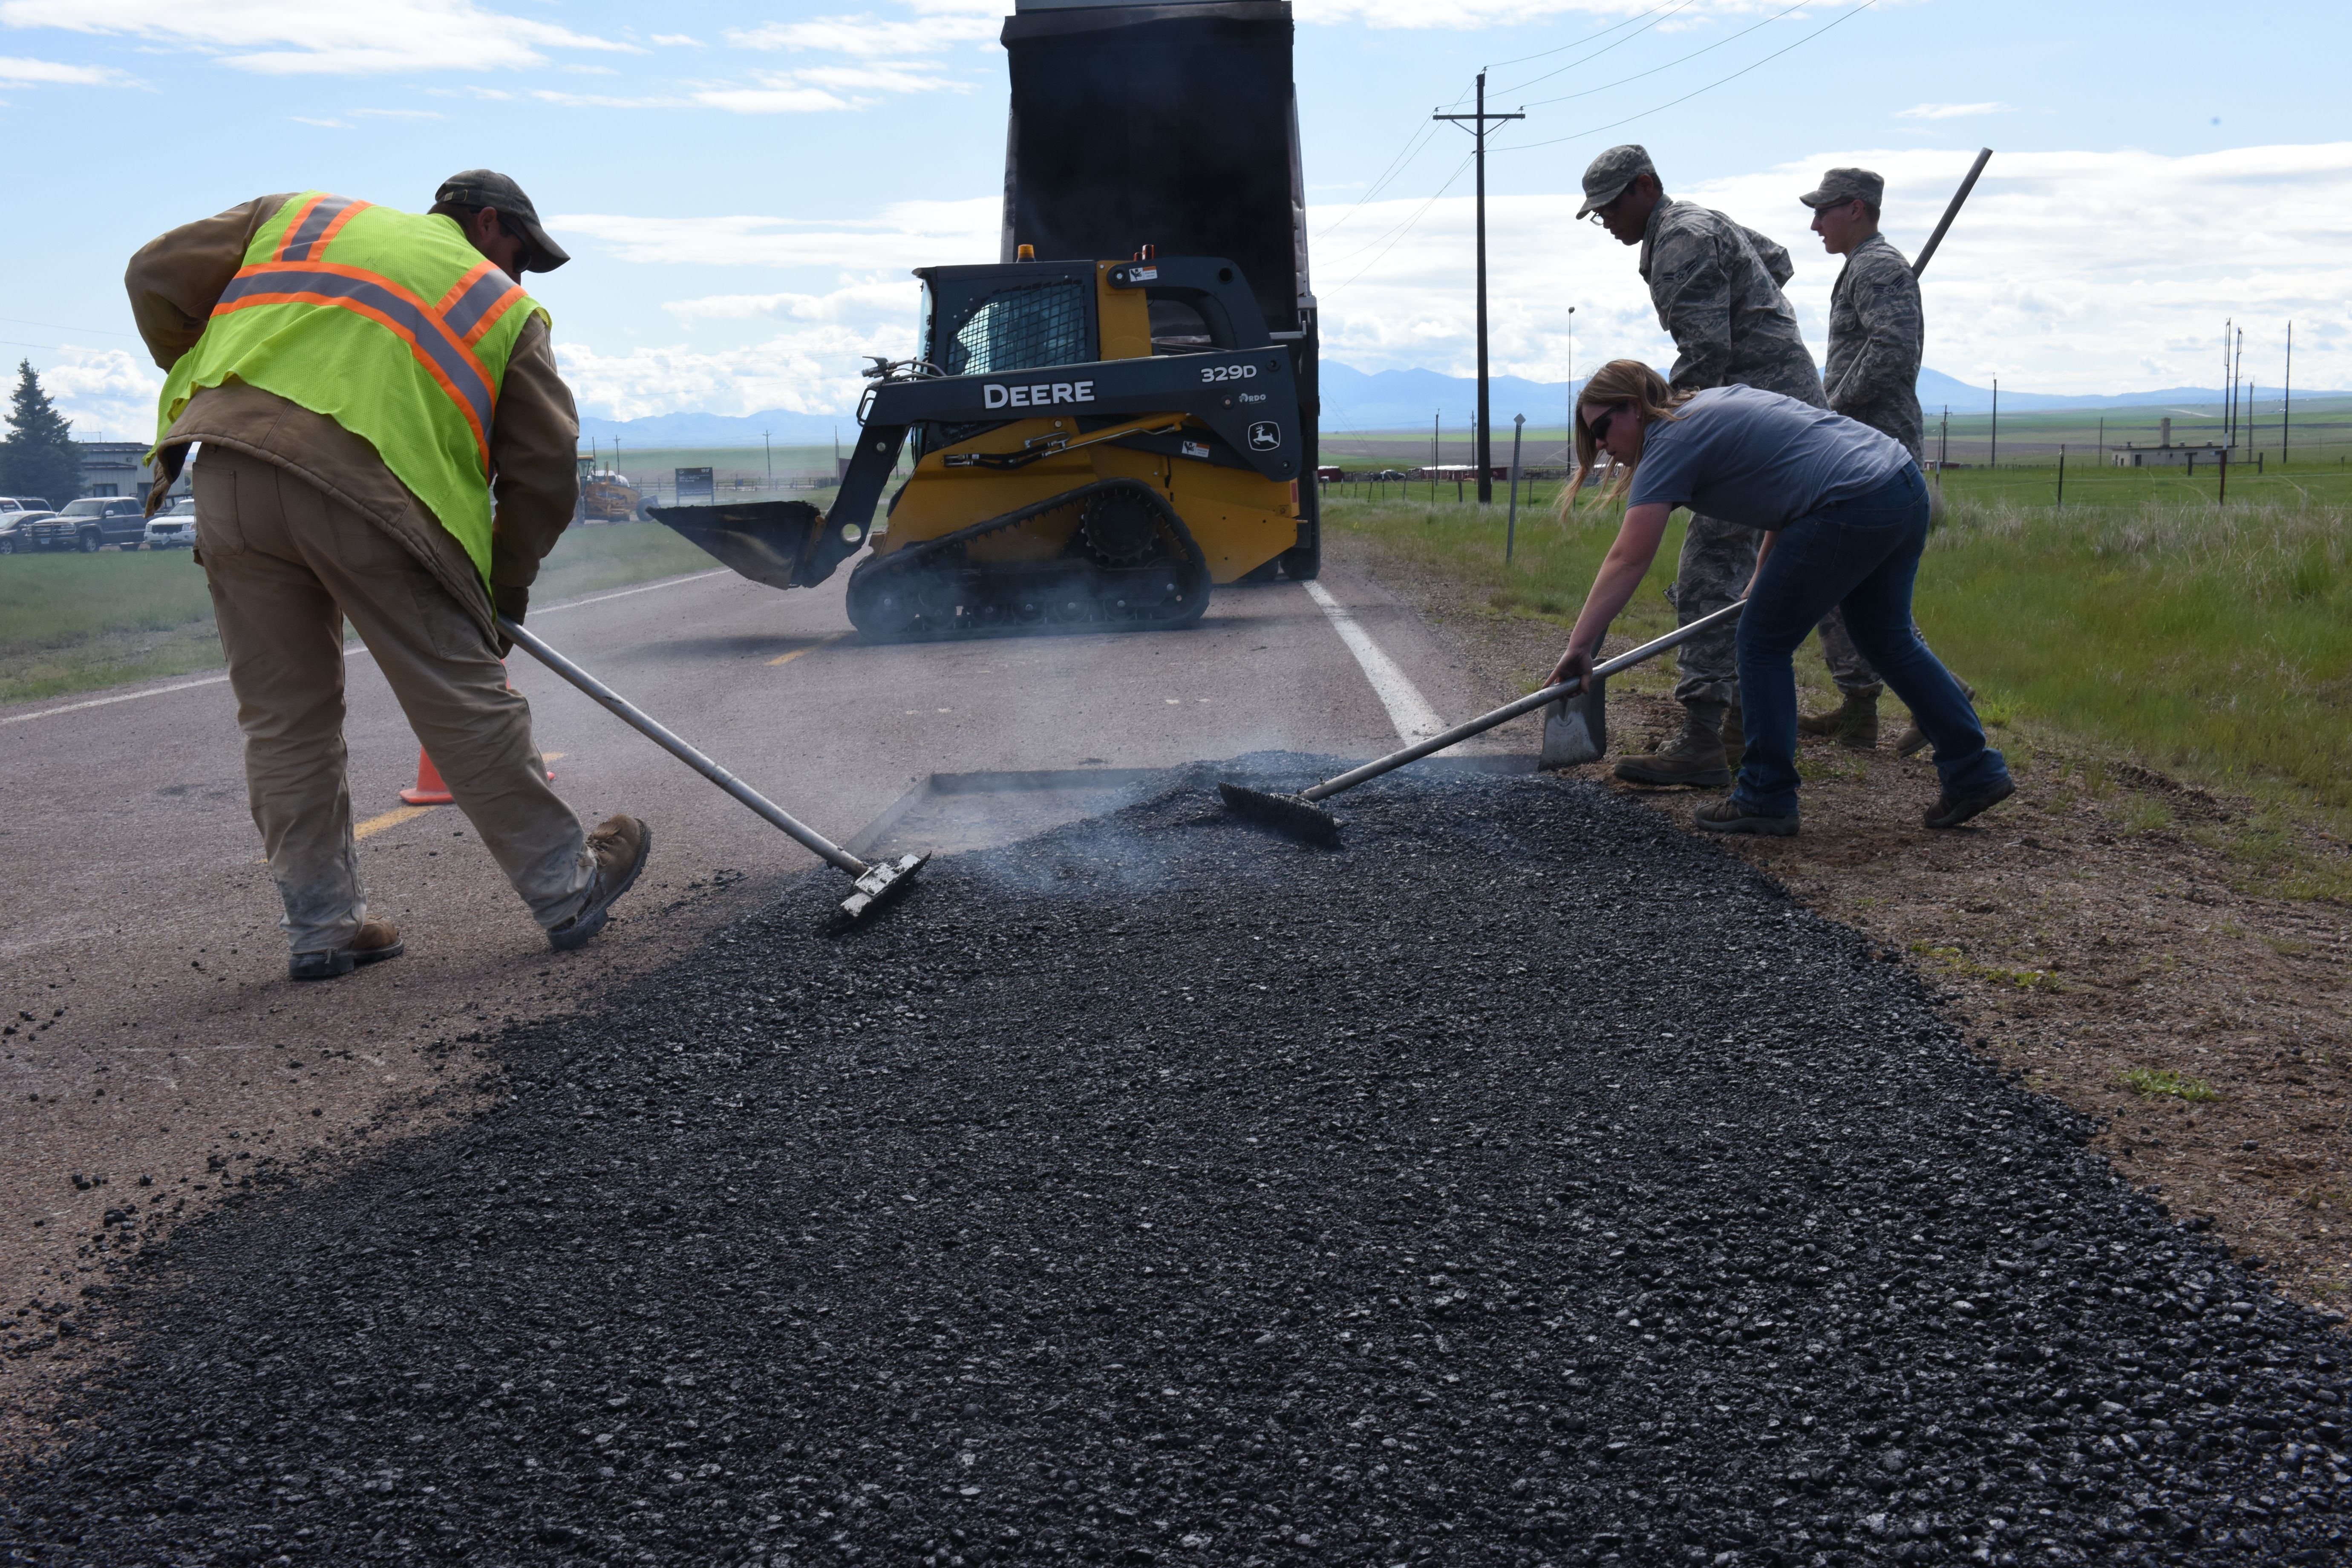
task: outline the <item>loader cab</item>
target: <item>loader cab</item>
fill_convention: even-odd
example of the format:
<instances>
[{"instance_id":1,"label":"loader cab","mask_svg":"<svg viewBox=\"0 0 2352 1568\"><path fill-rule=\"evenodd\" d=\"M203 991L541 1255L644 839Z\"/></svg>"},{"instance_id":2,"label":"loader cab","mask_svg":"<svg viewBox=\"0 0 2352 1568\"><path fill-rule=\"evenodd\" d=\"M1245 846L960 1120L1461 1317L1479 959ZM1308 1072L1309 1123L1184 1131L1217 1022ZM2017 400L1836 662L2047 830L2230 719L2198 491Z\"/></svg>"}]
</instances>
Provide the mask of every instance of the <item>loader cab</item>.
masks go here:
<instances>
[{"instance_id":1,"label":"loader cab","mask_svg":"<svg viewBox=\"0 0 2352 1568\"><path fill-rule=\"evenodd\" d=\"M1273 343L1248 281L1233 262L1220 258L1152 258L1121 261L1036 261L916 268L922 284L921 358L939 374L954 378L1142 357L1264 348ZM914 458L979 434L987 426L916 426L909 435Z\"/></svg>"}]
</instances>

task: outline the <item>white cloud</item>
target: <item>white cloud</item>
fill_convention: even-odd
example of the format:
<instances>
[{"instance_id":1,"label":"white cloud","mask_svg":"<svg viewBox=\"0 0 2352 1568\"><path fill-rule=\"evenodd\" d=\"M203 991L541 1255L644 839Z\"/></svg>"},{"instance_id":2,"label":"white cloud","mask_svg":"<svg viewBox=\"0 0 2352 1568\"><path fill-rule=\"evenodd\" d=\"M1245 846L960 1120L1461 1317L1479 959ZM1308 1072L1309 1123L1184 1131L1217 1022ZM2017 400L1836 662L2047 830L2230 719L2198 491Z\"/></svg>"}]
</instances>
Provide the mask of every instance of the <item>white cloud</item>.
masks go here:
<instances>
[{"instance_id":1,"label":"white cloud","mask_svg":"<svg viewBox=\"0 0 2352 1568\"><path fill-rule=\"evenodd\" d=\"M1896 118L1939 120L1978 116L2015 111L2014 107L1999 101L1970 103L1922 103L1896 112Z\"/></svg>"},{"instance_id":2,"label":"white cloud","mask_svg":"<svg viewBox=\"0 0 2352 1568\"><path fill-rule=\"evenodd\" d=\"M948 202L924 201L891 204L870 219L821 222L748 215L692 218L654 218L606 214L556 215L547 220L549 228L576 252L573 236L600 243L605 254L626 263L711 266L803 267L862 273L898 271L919 265L993 261L998 254L1002 198L992 196Z\"/></svg>"},{"instance_id":3,"label":"white cloud","mask_svg":"<svg viewBox=\"0 0 2352 1568\"><path fill-rule=\"evenodd\" d=\"M60 359L40 372L43 387L73 426L72 433L77 439L146 440L154 437L158 399L164 379L144 358L125 350L80 348L68 343L58 350Z\"/></svg>"},{"instance_id":4,"label":"white cloud","mask_svg":"<svg viewBox=\"0 0 2352 1568\"><path fill-rule=\"evenodd\" d=\"M1928 365L1981 385L1995 373L2015 389L2042 392L2118 392L2216 381L2221 318L2231 314L2246 326L2250 364L2260 352L2274 365L2286 319L2297 320L2297 383L2352 386L2352 335L2343 329L2341 302L2352 290L2352 142L2244 149L2174 158L2133 152L1999 154L1993 161L1925 279ZM1667 364L1674 355L1636 271L1637 252L1572 219L1574 195L1489 199L1491 346L1497 371L1558 381L1567 367L1567 306L1573 305L1577 373L1620 354ZM1419 201L1371 203L1319 248L1315 263L1327 354L1369 370L1422 365L1465 374L1472 363L1471 201L1447 197L1382 256L1377 244L1349 253L1413 215ZM1907 254L1924 241L1971 159L1969 153L1832 149L1799 163L1687 188L1666 177L1675 195L1716 207L1787 245L1799 269L1789 291L1816 356L1822 351L1828 294L1841 263L1822 252L1795 198L1828 166L1871 166L1888 179L1884 228ZM2210 218L2227 210L2244 221L2240 244L2215 247Z\"/></svg>"},{"instance_id":5,"label":"white cloud","mask_svg":"<svg viewBox=\"0 0 2352 1568\"><path fill-rule=\"evenodd\" d=\"M651 42L659 46L691 47L698 48L705 47L699 40L688 35L676 34L656 34L651 37Z\"/></svg>"},{"instance_id":6,"label":"white cloud","mask_svg":"<svg viewBox=\"0 0 2352 1568\"><path fill-rule=\"evenodd\" d=\"M1630 18L1654 9L1660 0L1295 0L1294 11L1298 22L1318 25L1359 24L1378 28L1463 30L1491 26L1520 26L1536 17L1567 15L1589 16L1600 22ZM1709 16L1741 16L1785 9L1789 0L1693 0L1664 23L1670 30ZM1821 9L1836 9L1840 0L1825 0Z\"/></svg>"},{"instance_id":7,"label":"white cloud","mask_svg":"<svg viewBox=\"0 0 2352 1568\"><path fill-rule=\"evenodd\" d=\"M793 325L759 342L707 352L686 347L638 348L623 354L603 355L592 344L557 344L559 364L584 413L624 419L683 410L735 415L778 407L811 414L833 414L855 407L866 384L859 373L870 356L905 357L916 336L915 284L909 279L898 288L898 309L886 316L873 314L864 302L830 321L821 307L810 325Z\"/></svg>"},{"instance_id":8,"label":"white cloud","mask_svg":"<svg viewBox=\"0 0 2352 1568\"><path fill-rule=\"evenodd\" d=\"M510 68L545 65L544 48L635 52L635 47L534 19L506 15L467 0L370 0L370 4L318 4L313 0L0 0L0 24L16 27L50 27L91 34L121 34L198 47L235 68L265 74L345 74Z\"/></svg>"},{"instance_id":9,"label":"white cloud","mask_svg":"<svg viewBox=\"0 0 2352 1568\"><path fill-rule=\"evenodd\" d=\"M2296 382L2306 386L2352 386L2352 329L2340 306L2352 289L2352 142L2168 157L2139 153L2000 153L1992 163L1926 278L1929 365L1982 386L1994 374L2020 392L2120 392L2214 382L2221 317L2244 323L2256 382L2270 386L2285 320L2296 320ZM839 409L854 403L862 355L908 352L917 304L909 267L992 260L999 243L1000 198L893 204L860 220L807 221L749 215L679 219L600 214L558 216L551 225L571 247L627 265L774 268L785 288L679 300L666 307L683 330L744 322L763 341L714 351L678 346L605 355L576 350L583 404L621 417L679 410ZM1573 218L1574 194L1489 199L1491 342L1496 372L1557 382L1570 371L1570 304L1577 373L1620 355L1668 364L1674 354L1636 271L1637 253ZM1369 370L1423 366L1465 375L1473 364L1472 201L1449 196L1396 237L1421 201L1373 202L1317 244L1314 264L1327 356ZM1927 234L1971 159L1969 152L1827 148L1807 160L1697 185L1668 185L1783 242L1799 268L1790 289L1811 349L1822 353L1828 292L1841 263L1821 252L1797 199L1827 166L1870 166L1888 179L1885 227L1907 253ZM2210 215L2226 209L2244 229L2231 247L2212 244Z\"/></svg>"},{"instance_id":10,"label":"white cloud","mask_svg":"<svg viewBox=\"0 0 2352 1568\"><path fill-rule=\"evenodd\" d=\"M356 117L368 118L414 120L440 120L446 117L436 111L398 109L361 109L352 111Z\"/></svg>"},{"instance_id":11,"label":"white cloud","mask_svg":"<svg viewBox=\"0 0 2352 1568\"><path fill-rule=\"evenodd\" d=\"M10 86L46 85L110 85L124 80L121 73L110 68L75 65L19 57L0 56L0 84Z\"/></svg>"},{"instance_id":12,"label":"white cloud","mask_svg":"<svg viewBox=\"0 0 2352 1568\"><path fill-rule=\"evenodd\" d=\"M352 128L345 121L330 118L317 118L302 116L289 116L290 121L320 128L347 129Z\"/></svg>"},{"instance_id":13,"label":"white cloud","mask_svg":"<svg viewBox=\"0 0 2352 1568\"><path fill-rule=\"evenodd\" d=\"M729 32L729 41L740 47L832 52L871 59L940 51L958 43L994 38L1003 20L996 15L968 14L915 22L883 21L870 16L834 16L791 24L771 23L757 28Z\"/></svg>"},{"instance_id":14,"label":"white cloud","mask_svg":"<svg viewBox=\"0 0 2352 1568\"><path fill-rule=\"evenodd\" d=\"M788 113L835 111L853 108L849 101L819 88L794 86L789 79L768 77L765 85L754 88L707 89L694 94L695 102L737 113Z\"/></svg>"}]
</instances>

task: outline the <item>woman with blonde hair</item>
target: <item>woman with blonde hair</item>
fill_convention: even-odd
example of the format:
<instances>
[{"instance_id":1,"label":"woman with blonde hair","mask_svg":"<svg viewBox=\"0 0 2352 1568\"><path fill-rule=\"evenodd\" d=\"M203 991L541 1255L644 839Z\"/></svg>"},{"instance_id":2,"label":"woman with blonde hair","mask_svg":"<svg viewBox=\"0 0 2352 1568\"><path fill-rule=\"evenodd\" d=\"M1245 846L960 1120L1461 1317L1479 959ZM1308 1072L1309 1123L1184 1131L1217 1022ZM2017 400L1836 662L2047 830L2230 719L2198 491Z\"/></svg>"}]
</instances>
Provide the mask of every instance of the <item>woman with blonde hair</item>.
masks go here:
<instances>
[{"instance_id":1,"label":"woman with blonde hair","mask_svg":"<svg viewBox=\"0 0 2352 1568\"><path fill-rule=\"evenodd\" d=\"M1782 395L1738 385L1679 394L1640 361L1614 360L1592 375L1580 395L1574 435L1580 469L1588 474L1603 452L1623 466L1605 496L1624 498L1628 510L1551 679L1556 682L1589 672L1602 637L1652 565L1671 513L1677 506L1753 527L1765 534L1736 638L1747 750L1730 796L1698 810L1696 825L1710 831L1788 836L1799 830L1794 651L1832 607L1842 607L1851 636L1933 742L1942 795L1923 816L1928 827L1956 827L2014 793L2002 756L1989 746L1968 696L1921 640L1912 621L1911 591L1929 525L1929 497L1916 465L1900 443L1865 425Z\"/></svg>"}]
</instances>

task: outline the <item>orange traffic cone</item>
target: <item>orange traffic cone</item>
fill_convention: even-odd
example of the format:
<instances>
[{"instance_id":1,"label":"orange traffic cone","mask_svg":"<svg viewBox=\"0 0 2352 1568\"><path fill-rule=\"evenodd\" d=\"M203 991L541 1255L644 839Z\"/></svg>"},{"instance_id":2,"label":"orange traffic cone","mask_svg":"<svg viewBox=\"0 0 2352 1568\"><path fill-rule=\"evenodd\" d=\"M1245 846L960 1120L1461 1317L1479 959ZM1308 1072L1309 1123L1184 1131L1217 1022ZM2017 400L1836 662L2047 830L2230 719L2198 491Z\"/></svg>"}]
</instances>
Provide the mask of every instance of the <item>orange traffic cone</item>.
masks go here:
<instances>
[{"instance_id":1,"label":"orange traffic cone","mask_svg":"<svg viewBox=\"0 0 2352 1568\"><path fill-rule=\"evenodd\" d=\"M397 796L404 805L424 806L454 804L454 797L438 773L427 752L420 746L416 780L414 784L400 791Z\"/></svg>"}]
</instances>

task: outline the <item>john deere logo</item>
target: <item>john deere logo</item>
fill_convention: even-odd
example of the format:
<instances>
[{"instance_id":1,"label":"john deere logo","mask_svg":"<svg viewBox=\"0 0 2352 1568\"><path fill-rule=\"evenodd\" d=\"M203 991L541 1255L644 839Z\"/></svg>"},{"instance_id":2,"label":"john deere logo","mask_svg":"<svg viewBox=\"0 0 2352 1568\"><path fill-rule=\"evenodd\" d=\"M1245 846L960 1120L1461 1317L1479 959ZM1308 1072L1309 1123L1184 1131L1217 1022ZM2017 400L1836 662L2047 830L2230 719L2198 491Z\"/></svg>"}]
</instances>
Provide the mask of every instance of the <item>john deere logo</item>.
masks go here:
<instances>
[{"instance_id":1,"label":"john deere logo","mask_svg":"<svg viewBox=\"0 0 2352 1568\"><path fill-rule=\"evenodd\" d=\"M1270 420L1253 423L1249 429L1248 437L1251 449L1258 451L1268 451L1278 449L1282 444L1282 434L1278 424Z\"/></svg>"}]
</instances>

